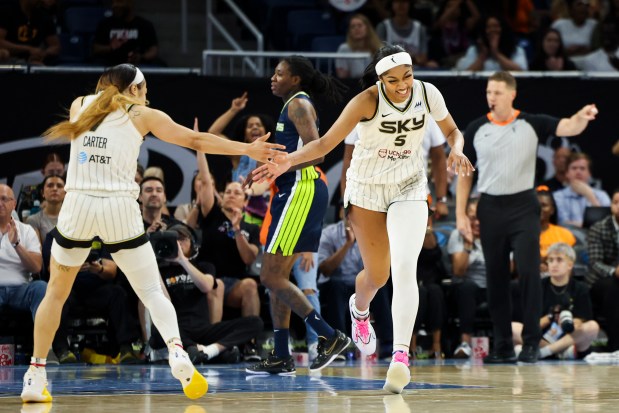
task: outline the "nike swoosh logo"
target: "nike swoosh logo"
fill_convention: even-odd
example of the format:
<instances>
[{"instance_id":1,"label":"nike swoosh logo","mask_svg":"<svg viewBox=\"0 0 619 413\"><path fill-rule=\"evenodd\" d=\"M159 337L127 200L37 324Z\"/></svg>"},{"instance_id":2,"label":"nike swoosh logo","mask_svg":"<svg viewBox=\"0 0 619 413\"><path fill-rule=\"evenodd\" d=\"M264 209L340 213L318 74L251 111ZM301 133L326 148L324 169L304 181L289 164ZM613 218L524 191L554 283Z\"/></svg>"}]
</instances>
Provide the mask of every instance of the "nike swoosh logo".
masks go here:
<instances>
[{"instance_id":1,"label":"nike swoosh logo","mask_svg":"<svg viewBox=\"0 0 619 413\"><path fill-rule=\"evenodd\" d=\"M286 195L286 193L280 193L282 194L278 194L279 199L280 198Z\"/></svg>"},{"instance_id":2,"label":"nike swoosh logo","mask_svg":"<svg viewBox=\"0 0 619 413\"><path fill-rule=\"evenodd\" d=\"M393 113L390 113L386 114L381 114L381 115L383 118L392 114Z\"/></svg>"},{"instance_id":3,"label":"nike swoosh logo","mask_svg":"<svg viewBox=\"0 0 619 413\"><path fill-rule=\"evenodd\" d=\"M318 320L320 320L320 318L316 315L315 314L315 319Z\"/></svg>"}]
</instances>

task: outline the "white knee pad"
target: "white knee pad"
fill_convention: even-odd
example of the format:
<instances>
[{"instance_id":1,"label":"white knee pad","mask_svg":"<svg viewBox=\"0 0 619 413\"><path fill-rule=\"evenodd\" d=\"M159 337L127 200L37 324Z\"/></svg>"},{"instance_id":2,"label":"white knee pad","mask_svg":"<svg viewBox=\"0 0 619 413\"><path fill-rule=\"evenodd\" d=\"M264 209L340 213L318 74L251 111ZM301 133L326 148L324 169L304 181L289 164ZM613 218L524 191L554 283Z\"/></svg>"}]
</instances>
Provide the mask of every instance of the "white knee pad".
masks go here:
<instances>
[{"instance_id":1,"label":"white knee pad","mask_svg":"<svg viewBox=\"0 0 619 413\"><path fill-rule=\"evenodd\" d=\"M51 254L54 258L59 264L71 267L81 266L87 258L90 252L90 248L72 248L68 249L61 246L54 239L51 250Z\"/></svg>"}]
</instances>

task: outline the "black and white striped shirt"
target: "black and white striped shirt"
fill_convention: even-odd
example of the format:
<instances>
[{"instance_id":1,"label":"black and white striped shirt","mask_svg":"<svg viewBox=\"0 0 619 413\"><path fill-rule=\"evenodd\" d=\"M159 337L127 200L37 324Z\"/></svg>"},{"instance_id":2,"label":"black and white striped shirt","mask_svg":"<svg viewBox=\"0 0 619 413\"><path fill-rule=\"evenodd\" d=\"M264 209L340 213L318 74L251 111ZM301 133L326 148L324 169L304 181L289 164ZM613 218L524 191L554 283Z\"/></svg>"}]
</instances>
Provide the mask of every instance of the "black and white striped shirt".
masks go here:
<instances>
[{"instance_id":1,"label":"black and white striped shirt","mask_svg":"<svg viewBox=\"0 0 619 413\"><path fill-rule=\"evenodd\" d=\"M467 127L464 134L465 140L464 153L476 168L478 172L478 192L493 195L509 195L532 189L534 185L537 151L539 140L555 133L560 119L547 115L529 114L516 111L513 117L504 122L497 122L493 120L490 113L471 122Z\"/></svg>"}]
</instances>

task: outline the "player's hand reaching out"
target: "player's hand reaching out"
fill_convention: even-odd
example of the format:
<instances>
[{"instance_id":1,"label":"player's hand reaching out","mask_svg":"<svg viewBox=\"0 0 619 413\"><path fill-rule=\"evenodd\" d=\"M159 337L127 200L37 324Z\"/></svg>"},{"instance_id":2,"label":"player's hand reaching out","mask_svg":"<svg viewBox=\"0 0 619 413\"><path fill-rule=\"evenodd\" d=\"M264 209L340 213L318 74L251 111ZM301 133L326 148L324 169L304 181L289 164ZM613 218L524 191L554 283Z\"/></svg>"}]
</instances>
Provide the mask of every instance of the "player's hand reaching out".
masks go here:
<instances>
[{"instance_id":1,"label":"player's hand reaching out","mask_svg":"<svg viewBox=\"0 0 619 413\"><path fill-rule=\"evenodd\" d=\"M447 159L447 167L448 171L452 172L457 175L462 176L469 176L473 173L475 169L467 157L463 153L461 149L457 148L452 148Z\"/></svg>"},{"instance_id":2,"label":"player's hand reaching out","mask_svg":"<svg viewBox=\"0 0 619 413\"><path fill-rule=\"evenodd\" d=\"M253 142L247 145L246 155L260 162L265 163L271 162L271 160L283 152L279 150L286 150L284 145L266 142L270 135L270 131L268 133L258 138Z\"/></svg>"},{"instance_id":3,"label":"player's hand reaching out","mask_svg":"<svg viewBox=\"0 0 619 413\"><path fill-rule=\"evenodd\" d=\"M251 174L252 180L257 183L267 182L271 183L279 176L286 172L291 167L291 163L288 159L286 153L281 152L264 164L253 170Z\"/></svg>"}]
</instances>

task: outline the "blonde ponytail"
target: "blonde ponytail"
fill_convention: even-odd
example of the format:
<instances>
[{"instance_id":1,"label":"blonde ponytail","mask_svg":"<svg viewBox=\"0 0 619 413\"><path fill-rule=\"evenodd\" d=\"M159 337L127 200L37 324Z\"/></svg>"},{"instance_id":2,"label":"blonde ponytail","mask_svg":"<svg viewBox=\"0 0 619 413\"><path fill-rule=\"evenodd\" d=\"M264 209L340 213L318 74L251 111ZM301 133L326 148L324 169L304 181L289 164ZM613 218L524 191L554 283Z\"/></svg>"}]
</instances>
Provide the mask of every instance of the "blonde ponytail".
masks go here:
<instances>
[{"instance_id":1,"label":"blonde ponytail","mask_svg":"<svg viewBox=\"0 0 619 413\"><path fill-rule=\"evenodd\" d=\"M86 131L91 130L97 125L102 122L107 115L120 109L126 112L129 105L134 104L142 104L136 99L122 94L116 86L112 84L108 84L103 88L95 99L80 115L76 121L65 120L49 128L43 133L43 137L48 140L65 139L73 140Z\"/></svg>"}]
</instances>

